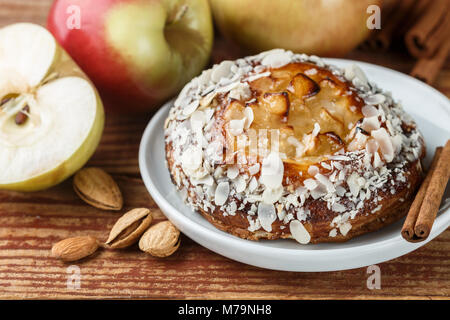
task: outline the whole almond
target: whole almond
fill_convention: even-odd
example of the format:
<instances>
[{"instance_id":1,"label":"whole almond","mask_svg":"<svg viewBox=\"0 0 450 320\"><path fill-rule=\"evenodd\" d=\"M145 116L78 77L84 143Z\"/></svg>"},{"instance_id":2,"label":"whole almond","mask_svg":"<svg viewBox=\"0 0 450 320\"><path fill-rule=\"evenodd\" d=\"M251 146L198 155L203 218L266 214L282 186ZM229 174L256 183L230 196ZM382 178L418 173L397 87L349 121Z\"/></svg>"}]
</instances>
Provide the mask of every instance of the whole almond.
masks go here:
<instances>
[{"instance_id":1,"label":"whole almond","mask_svg":"<svg viewBox=\"0 0 450 320\"><path fill-rule=\"evenodd\" d=\"M152 221L152 215L150 210L145 208L137 208L125 213L122 217L117 220L110 233L108 240L107 239L106 244L109 248L116 249L125 248L137 242L139 238L149 227Z\"/></svg>"},{"instance_id":2,"label":"whole almond","mask_svg":"<svg viewBox=\"0 0 450 320\"><path fill-rule=\"evenodd\" d=\"M75 175L73 183L74 189L78 196L87 203L97 208L105 210L121 210L123 206L123 198L120 190L117 184L111 176L103 170L98 168L86 168L81 170Z\"/></svg>"},{"instance_id":3,"label":"whole almond","mask_svg":"<svg viewBox=\"0 0 450 320\"><path fill-rule=\"evenodd\" d=\"M80 237L75 237L66 239L61 241L57 243L53 246L51 251L54 258L60 259L67 262L76 261L84 258L94 253L98 248L98 243L97 239L91 236L82 236Z\"/></svg>"},{"instance_id":4,"label":"whole almond","mask_svg":"<svg viewBox=\"0 0 450 320\"><path fill-rule=\"evenodd\" d=\"M141 238L139 242L139 248L143 251L157 257L166 257L171 255L179 248L180 244L180 231L169 221L165 221L158 223L148 229Z\"/></svg>"}]
</instances>

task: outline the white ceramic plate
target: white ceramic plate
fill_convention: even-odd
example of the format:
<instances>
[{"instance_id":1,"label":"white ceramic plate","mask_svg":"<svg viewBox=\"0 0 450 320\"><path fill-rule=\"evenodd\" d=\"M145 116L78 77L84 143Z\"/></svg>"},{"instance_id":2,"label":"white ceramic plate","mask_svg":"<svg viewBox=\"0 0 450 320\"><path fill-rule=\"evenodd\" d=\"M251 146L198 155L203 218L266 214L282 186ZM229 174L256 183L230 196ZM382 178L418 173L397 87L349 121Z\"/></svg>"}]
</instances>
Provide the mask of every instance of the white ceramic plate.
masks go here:
<instances>
[{"instance_id":1,"label":"white ceramic plate","mask_svg":"<svg viewBox=\"0 0 450 320\"><path fill-rule=\"evenodd\" d=\"M334 271L361 267L379 263L401 256L422 246L447 229L450 224L450 212L447 201L441 205L441 209L428 239L420 243L409 243L400 236L403 220L375 232L357 237L345 243L329 244L301 245L292 240L261 241L255 242L238 238L221 231L211 225L200 215L184 204L172 183L165 162L163 125L171 105L169 101L153 118L146 129L141 142L139 160L141 175L150 194L168 218L186 235L201 245L221 255L247 264L270 269L289 271ZM450 103L448 98L429 86L407 75L379 66L355 61L336 59L326 59L326 61L341 67L351 63L356 63L366 72L367 76L379 86L392 92L394 99L401 101L405 109L416 121L425 138L428 152L425 165L429 165L431 156L437 146L442 145L450 138ZM450 188L449 187L444 198L450 198Z\"/></svg>"}]
</instances>

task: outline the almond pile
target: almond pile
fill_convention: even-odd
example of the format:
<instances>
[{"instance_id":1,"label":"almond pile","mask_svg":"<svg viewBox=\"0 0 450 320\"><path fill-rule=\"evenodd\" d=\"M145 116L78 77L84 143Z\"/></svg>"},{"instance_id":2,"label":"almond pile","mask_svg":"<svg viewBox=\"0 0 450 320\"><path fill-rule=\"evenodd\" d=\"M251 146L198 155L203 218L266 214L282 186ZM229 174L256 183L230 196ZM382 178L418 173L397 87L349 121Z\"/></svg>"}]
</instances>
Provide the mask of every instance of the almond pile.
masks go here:
<instances>
[{"instance_id":1,"label":"almond pile","mask_svg":"<svg viewBox=\"0 0 450 320\"><path fill-rule=\"evenodd\" d=\"M116 249L125 248L137 242L139 238L149 227L153 219L150 210L143 208L135 209L130 211L125 214L118 220L114 226L111 231L108 239L105 244L112 249Z\"/></svg>"},{"instance_id":2,"label":"almond pile","mask_svg":"<svg viewBox=\"0 0 450 320\"><path fill-rule=\"evenodd\" d=\"M55 244L51 249L52 256L65 262L70 262L79 260L88 257L97 251L101 247L107 249L121 249L129 247L139 241L139 248L143 251L155 257L167 257L173 254L180 246L180 231L169 221L164 221L151 226L153 219L151 211L146 208L136 208L126 213L118 219L111 230L108 238L105 243L99 242L95 237L89 236L74 237L63 240ZM112 177L103 170L98 168L85 168L78 172L74 178L74 190L81 199L87 203L97 208L105 210L121 210L123 206L123 199L122 194L117 184Z\"/></svg>"},{"instance_id":3,"label":"almond pile","mask_svg":"<svg viewBox=\"0 0 450 320\"><path fill-rule=\"evenodd\" d=\"M79 260L91 255L96 252L99 246L97 239L91 236L82 236L80 237L75 237L66 239L59 242L54 245L52 249L52 256L62 260L68 262Z\"/></svg>"},{"instance_id":4,"label":"almond pile","mask_svg":"<svg viewBox=\"0 0 450 320\"><path fill-rule=\"evenodd\" d=\"M87 203L97 208L105 210L121 210L123 206L123 199L122 194L118 186L111 176L103 170L98 168L86 168L81 170L75 175L73 183L74 189L78 196Z\"/></svg>"},{"instance_id":5,"label":"almond pile","mask_svg":"<svg viewBox=\"0 0 450 320\"><path fill-rule=\"evenodd\" d=\"M178 248L180 244L180 233L173 224L169 221L163 221L149 228L144 234L141 238L139 242L139 246L141 250L150 254L157 257L166 257L172 255Z\"/></svg>"}]
</instances>

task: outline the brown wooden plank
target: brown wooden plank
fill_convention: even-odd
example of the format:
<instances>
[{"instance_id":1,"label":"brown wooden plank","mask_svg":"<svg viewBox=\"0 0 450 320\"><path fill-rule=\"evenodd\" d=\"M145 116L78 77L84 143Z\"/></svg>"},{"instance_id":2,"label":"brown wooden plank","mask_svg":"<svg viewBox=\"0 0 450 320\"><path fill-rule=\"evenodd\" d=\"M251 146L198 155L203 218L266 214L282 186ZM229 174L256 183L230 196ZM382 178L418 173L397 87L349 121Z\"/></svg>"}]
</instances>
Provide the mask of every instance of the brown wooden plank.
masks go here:
<instances>
[{"instance_id":1,"label":"brown wooden plank","mask_svg":"<svg viewBox=\"0 0 450 320\"><path fill-rule=\"evenodd\" d=\"M166 259L157 259L139 252L137 247L119 251L100 251L94 258L76 263L81 272L81 288L76 290L67 288L67 269L70 265L51 259L49 255L52 244L66 237L89 234L104 240L119 214L101 211L87 206L77 198L72 190L71 181L47 191L30 194L11 192L0 192L0 298L6 299L71 298L101 298L212 299L216 298L237 299L368 299L448 299L450 295L450 229L423 247L407 255L379 265L381 269L381 290L369 290L366 284L368 276L366 268L336 272L314 273L299 273L272 271L245 265L220 256L200 246L183 236L180 251ZM165 218L149 196L140 178L137 157L141 135L151 115L141 117L108 115L106 129L100 146L89 164L102 167L113 174L124 193L126 210L135 207L149 207L153 209L157 221ZM19 21L31 21L44 25L51 0L0 0L0 26ZM402 53L381 54L355 51L347 57L379 64L407 73L413 65L413 60ZM450 59L436 81L435 87L450 97ZM235 55L224 51L225 44L219 41L215 47L214 61Z\"/></svg>"}]
</instances>

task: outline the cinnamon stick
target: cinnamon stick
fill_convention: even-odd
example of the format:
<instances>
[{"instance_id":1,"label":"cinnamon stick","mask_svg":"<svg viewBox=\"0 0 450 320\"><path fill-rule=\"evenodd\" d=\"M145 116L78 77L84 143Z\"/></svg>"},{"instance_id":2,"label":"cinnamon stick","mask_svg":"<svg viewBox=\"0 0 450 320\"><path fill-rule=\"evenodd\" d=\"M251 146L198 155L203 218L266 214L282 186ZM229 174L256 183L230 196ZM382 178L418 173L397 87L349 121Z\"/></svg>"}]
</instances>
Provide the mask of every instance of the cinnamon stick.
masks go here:
<instances>
[{"instance_id":1,"label":"cinnamon stick","mask_svg":"<svg viewBox=\"0 0 450 320\"><path fill-rule=\"evenodd\" d=\"M450 171L450 140L448 140L436 165L436 167L431 177L429 186L423 200L414 230L417 238L426 239L429 235L431 231L433 223L435 219L444 193L449 179Z\"/></svg>"},{"instance_id":2,"label":"cinnamon stick","mask_svg":"<svg viewBox=\"0 0 450 320\"><path fill-rule=\"evenodd\" d=\"M374 32L373 36L369 39L368 43L372 48L384 51L388 49L391 45L392 39L395 33L403 23L408 15L409 15L415 4L416 0L403 0L397 2L388 16L383 20L381 29Z\"/></svg>"},{"instance_id":3,"label":"cinnamon stick","mask_svg":"<svg viewBox=\"0 0 450 320\"><path fill-rule=\"evenodd\" d=\"M414 77L431 85L435 80L446 60L450 52L450 39L445 41L439 49L435 56L431 58L425 58L421 59L416 63L411 72L410 75Z\"/></svg>"},{"instance_id":4,"label":"cinnamon stick","mask_svg":"<svg viewBox=\"0 0 450 320\"><path fill-rule=\"evenodd\" d=\"M405 19L404 23L400 26L396 32L396 36L400 37L404 37L407 32L415 25L426 10L432 0L417 0L414 4L411 10L405 18Z\"/></svg>"},{"instance_id":5,"label":"cinnamon stick","mask_svg":"<svg viewBox=\"0 0 450 320\"><path fill-rule=\"evenodd\" d=\"M435 169L442 152L443 147L437 147L429 170L416 195L407 215L406 219L402 228L401 233L404 239L411 242L417 242L422 240L415 236L414 228L416 223L425 194L430 184L431 177Z\"/></svg>"},{"instance_id":6,"label":"cinnamon stick","mask_svg":"<svg viewBox=\"0 0 450 320\"><path fill-rule=\"evenodd\" d=\"M376 39L381 31L382 31L386 23L387 23L392 19L390 19L398 6L400 0L391 0L387 1L384 1L382 6L381 15L381 30L372 30L371 34L367 40L361 45L362 48L368 50L375 49L373 50L378 50L382 49L382 44L377 41Z\"/></svg>"},{"instance_id":7,"label":"cinnamon stick","mask_svg":"<svg viewBox=\"0 0 450 320\"><path fill-rule=\"evenodd\" d=\"M426 11L413 27L408 31L405 37L405 42L409 52L416 58L428 58L434 55L437 50L448 36L448 31L450 27L450 2L447 0L433 0Z\"/></svg>"}]
</instances>

